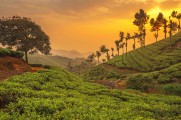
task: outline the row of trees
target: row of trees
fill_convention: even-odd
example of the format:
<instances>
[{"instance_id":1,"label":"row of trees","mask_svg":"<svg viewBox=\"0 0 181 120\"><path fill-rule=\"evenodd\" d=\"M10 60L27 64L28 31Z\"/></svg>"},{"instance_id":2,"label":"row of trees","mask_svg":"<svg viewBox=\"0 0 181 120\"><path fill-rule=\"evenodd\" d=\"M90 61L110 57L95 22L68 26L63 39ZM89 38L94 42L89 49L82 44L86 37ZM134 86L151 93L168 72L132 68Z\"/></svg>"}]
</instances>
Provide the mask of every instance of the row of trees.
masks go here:
<instances>
[{"instance_id":1,"label":"row of trees","mask_svg":"<svg viewBox=\"0 0 181 120\"><path fill-rule=\"evenodd\" d=\"M125 34L122 30L120 33L120 39L115 41L115 45L117 53L115 56L114 52L114 48L112 46L111 50L112 54L111 55L109 54L110 50L104 45L101 46L99 51L96 51L95 55L93 52L92 54L88 56L89 61L93 61L94 58L97 57L99 64L101 55L106 54L106 59L102 59L102 62L106 62L105 61L110 59L110 57L119 56L120 54L120 49L122 49L122 54L124 54L124 50L126 50L126 56L127 58L127 54L128 50L127 51L128 45L128 41L130 40L134 40L133 46L133 49L136 49L136 39L139 42L141 47L143 47L145 46L146 30L146 24L150 23L151 27L151 32L155 32L154 35L157 43L158 40L159 32L163 27L164 37L165 38L167 38L167 33L169 34L170 40L170 47L173 33L178 29L181 29L180 22L181 17L181 13L176 12L178 11L173 11L170 17L169 16L169 20L166 19L162 13L159 13L157 17L155 18L157 19L153 18L150 19L150 16L142 9L140 9L135 15L135 20L134 18L133 24L138 27L138 32L135 32L133 36L129 33ZM178 24L179 25L171 19L175 19L175 18L178 20ZM169 31L166 30L169 29ZM124 61L121 62L124 63Z\"/></svg>"},{"instance_id":2,"label":"row of trees","mask_svg":"<svg viewBox=\"0 0 181 120\"><path fill-rule=\"evenodd\" d=\"M12 16L14 17L4 18L4 17L0 19L0 44L7 47L8 48L13 49L17 49L15 50L24 52L26 61L28 62L28 54L31 50L31 52L36 52L38 51L45 55L49 54L50 50L51 50L49 38L41 28L41 27L34 22L29 18L17 16Z\"/></svg>"}]
</instances>

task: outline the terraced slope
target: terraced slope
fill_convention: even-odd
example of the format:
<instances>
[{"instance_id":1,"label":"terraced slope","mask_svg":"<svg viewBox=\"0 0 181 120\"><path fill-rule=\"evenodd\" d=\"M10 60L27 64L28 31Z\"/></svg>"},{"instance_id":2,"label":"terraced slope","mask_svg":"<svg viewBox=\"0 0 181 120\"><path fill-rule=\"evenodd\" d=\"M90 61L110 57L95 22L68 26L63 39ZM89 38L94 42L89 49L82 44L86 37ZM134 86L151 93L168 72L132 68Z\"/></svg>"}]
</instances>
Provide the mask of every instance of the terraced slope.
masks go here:
<instances>
[{"instance_id":1,"label":"terraced slope","mask_svg":"<svg viewBox=\"0 0 181 120\"><path fill-rule=\"evenodd\" d=\"M177 95L181 96L181 63L177 63L179 64L172 65L171 67L158 71L151 72L147 73L140 73L133 75L130 76L127 81L128 88L139 90L143 92L161 93L168 94Z\"/></svg>"},{"instance_id":2,"label":"terraced slope","mask_svg":"<svg viewBox=\"0 0 181 120\"><path fill-rule=\"evenodd\" d=\"M152 44L145 47L142 47L132 51L128 52L126 56L126 54L119 56L116 57L112 59L105 63L107 64L115 66L122 68L128 68L136 70L143 72L147 72L159 70L169 67L177 63L181 62L181 32L176 34L172 37L172 45L173 47L171 49L169 42L169 38L165 39L162 40Z\"/></svg>"},{"instance_id":3,"label":"terraced slope","mask_svg":"<svg viewBox=\"0 0 181 120\"><path fill-rule=\"evenodd\" d=\"M62 69L54 69L50 70L44 70L37 73L27 73L23 75L13 77L0 83L0 119L3 120L15 119L22 120L28 119L31 120L47 120L51 119L64 120L144 120L155 120L164 119L177 120L181 119L181 98L175 96L153 95L146 94L131 90L127 91L112 90L100 85L85 82L80 78Z\"/></svg>"}]
</instances>

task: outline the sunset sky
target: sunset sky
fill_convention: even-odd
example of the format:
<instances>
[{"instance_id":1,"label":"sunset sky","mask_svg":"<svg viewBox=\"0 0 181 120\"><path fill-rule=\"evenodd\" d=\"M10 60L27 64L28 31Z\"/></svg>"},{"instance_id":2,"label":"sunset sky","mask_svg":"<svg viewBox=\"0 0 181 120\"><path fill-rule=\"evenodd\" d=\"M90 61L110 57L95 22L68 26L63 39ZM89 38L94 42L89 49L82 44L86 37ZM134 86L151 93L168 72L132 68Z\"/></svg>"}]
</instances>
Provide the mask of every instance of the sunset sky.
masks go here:
<instances>
[{"instance_id":1,"label":"sunset sky","mask_svg":"<svg viewBox=\"0 0 181 120\"><path fill-rule=\"evenodd\" d=\"M109 47L115 46L114 43L115 40L119 39L119 31L130 32L131 34L137 31L137 27L133 25L134 15L141 7L145 10L151 18L157 16L160 11L168 18L173 10L178 10L176 11L181 12L181 0L0 0L0 16L9 17L13 15L18 15L32 18L36 23L40 25L45 32L50 36L51 44L52 48L54 49L73 50L77 50L83 53L98 50L103 43ZM155 41L153 34L155 34L150 32L150 28L148 23L147 28L147 32L148 32L146 40L147 44ZM163 38L162 30L161 29L159 39ZM132 46L130 42L130 50Z\"/></svg>"}]
</instances>

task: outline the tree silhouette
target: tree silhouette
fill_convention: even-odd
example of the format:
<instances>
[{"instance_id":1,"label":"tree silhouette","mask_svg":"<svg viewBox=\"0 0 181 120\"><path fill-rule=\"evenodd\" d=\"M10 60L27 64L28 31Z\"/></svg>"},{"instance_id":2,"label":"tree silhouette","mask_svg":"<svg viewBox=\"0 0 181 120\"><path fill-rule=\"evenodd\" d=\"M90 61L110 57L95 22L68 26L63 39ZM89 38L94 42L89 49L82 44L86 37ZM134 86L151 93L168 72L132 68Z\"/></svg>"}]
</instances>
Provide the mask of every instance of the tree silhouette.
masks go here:
<instances>
[{"instance_id":1,"label":"tree silhouette","mask_svg":"<svg viewBox=\"0 0 181 120\"><path fill-rule=\"evenodd\" d=\"M111 56L114 57L114 48L113 47L111 48L112 54Z\"/></svg>"},{"instance_id":2,"label":"tree silhouette","mask_svg":"<svg viewBox=\"0 0 181 120\"><path fill-rule=\"evenodd\" d=\"M120 32L120 42L123 42L124 38L124 32Z\"/></svg>"},{"instance_id":3,"label":"tree silhouette","mask_svg":"<svg viewBox=\"0 0 181 120\"><path fill-rule=\"evenodd\" d=\"M100 48L100 52L104 54L105 53L106 53L106 57L108 61L110 58L109 51L108 47L107 49L105 45L102 45Z\"/></svg>"},{"instance_id":4,"label":"tree silhouette","mask_svg":"<svg viewBox=\"0 0 181 120\"><path fill-rule=\"evenodd\" d=\"M46 55L49 54L50 50L51 50L49 38L42 30L40 26L35 23L29 18L24 17L22 18L19 16L15 16L8 18L4 18L0 19L0 43L4 46L9 46L15 48L17 49L15 50L23 51L25 54L25 58L28 63L28 52L31 50L37 50Z\"/></svg>"},{"instance_id":5,"label":"tree silhouette","mask_svg":"<svg viewBox=\"0 0 181 120\"><path fill-rule=\"evenodd\" d=\"M87 57L86 62L91 63L94 61L95 55L93 52L92 54L91 54Z\"/></svg>"},{"instance_id":6,"label":"tree silhouette","mask_svg":"<svg viewBox=\"0 0 181 120\"><path fill-rule=\"evenodd\" d=\"M156 21L153 17L150 21L150 25L152 26L151 31L151 32L155 32L156 31L156 33L154 35L155 39L156 37L156 43L159 35L158 33L162 26L162 25L164 18L162 13L159 13L158 17L157 15Z\"/></svg>"},{"instance_id":7,"label":"tree silhouette","mask_svg":"<svg viewBox=\"0 0 181 120\"><path fill-rule=\"evenodd\" d=\"M122 47L122 63L124 63L123 59L124 53L125 42L122 42L120 46L121 49Z\"/></svg>"},{"instance_id":8,"label":"tree silhouette","mask_svg":"<svg viewBox=\"0 0 181 120\"><path fill-rule=\"evenodd\" d=\"M164 30L163 29L165 40L167 37L167 27L168 27L167 23L168 21L164 18L162 22Z\"/></svg>"},{"instance_id":9,"label":"tree silhouette","mask_svg":"<svg viewBox=\"0 0 181 120\"><path fill-rule=\"evenodd\" d=\"M133 22L134 25L138 26L139 33L140 32L143 36L141 37L144 37L140 40L143 40L141 42L142 46L141 44L142 47L144 45L145 47L145 43L146 31L145 25L146 25L149 19L149 17L143 9L140 9L139 12L138 11L135 15L135 20Z\"/></svg>"},{"instance_id":10,"label":"tree silhouette","mask_svg":"<svg viewBox=\"0 0 181 120\"><path fill-rule=\"evenodd\" d=\"M180 22L181 17L181 13L176 12L178 11L173 11L171 15L172 17L178 19L179 25L178 23L178 28L181 29Z\"/></svg>"},{"instance_id":11,"label":"tree silhouette","mask_svg":"<svg viewBox=\"0 0 181 120\"><path fill-rule=\"evenodd\" d=\"M126 46L126 55L127 57L127 52L128 42L127 41L132 38L131 37L130 33L127 33L127 35L125 39L126 39L125 48Z\"/></svg>"},{"instance_id":12,"label":"tree silhouette","mask_svg":"<svg viewBox=\"0 0 181 120\"><path fill-rule=\"evenodd\" d=\"M168 27L170 30L169 29L170 41L170 45L172 48L172 45L171 40L172 42L172 37L173 33L177 30L177 25L178 27L177 23L171 20L171 17L169 17L170 21L169 22Z\"/></svg>"},{"instance_id":13,"label":"tree silhouette","mask_svg":"<svg viewBox=\"0 0 181 120\"><path fill-rule=\"evenodd\" d=\"M133 41L134 39L133 48L134 49L136 49L136 38L138 38L138 33L134 32Z\"/></svg>"},{"instance_id":14,"label":"tree silhouette","mask_svg":"<svg viewBox=\"0 0 181 120\"><path fill-rule=\"evenodd\" d=\"M120 47L120 43L121 41L120 40L116 40L115 42L117 53L118 57L120 54L119 53Z\"/></svg>"},{"instance_id":15,"label":"tree silhouette","mask_svg":"<svg viewBox=\"0 0 181 120\"><path fill-rule=\"evenodd\" d=\"M98 63L100 63L100 60L99 59L101 55L101 52L100 51L96 51L96 56L98 60Z\"/></svg>"}]
</instances>

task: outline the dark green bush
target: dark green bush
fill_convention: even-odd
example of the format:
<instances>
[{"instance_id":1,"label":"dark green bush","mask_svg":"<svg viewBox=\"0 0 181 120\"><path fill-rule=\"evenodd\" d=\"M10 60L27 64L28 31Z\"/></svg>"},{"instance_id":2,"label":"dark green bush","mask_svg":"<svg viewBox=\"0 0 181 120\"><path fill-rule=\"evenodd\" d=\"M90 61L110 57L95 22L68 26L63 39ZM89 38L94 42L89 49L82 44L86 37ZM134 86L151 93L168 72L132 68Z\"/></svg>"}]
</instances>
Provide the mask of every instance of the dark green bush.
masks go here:
<instances>
[{"instance_id":1,"label":"dark green bush","mask_svg":"<svg viewBox=\"0 0 181 120\"><path fill-rule=\"evenodd\" d=\"M9 56L19 58L21 58L25 55L23 53L18 51L14 51L9 49L0 48L0 57Z\"/></svg>"}]
</instances>

